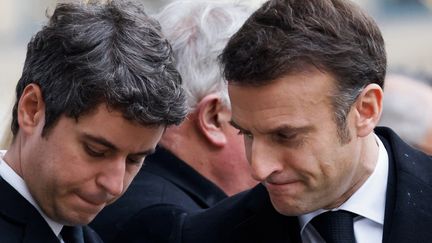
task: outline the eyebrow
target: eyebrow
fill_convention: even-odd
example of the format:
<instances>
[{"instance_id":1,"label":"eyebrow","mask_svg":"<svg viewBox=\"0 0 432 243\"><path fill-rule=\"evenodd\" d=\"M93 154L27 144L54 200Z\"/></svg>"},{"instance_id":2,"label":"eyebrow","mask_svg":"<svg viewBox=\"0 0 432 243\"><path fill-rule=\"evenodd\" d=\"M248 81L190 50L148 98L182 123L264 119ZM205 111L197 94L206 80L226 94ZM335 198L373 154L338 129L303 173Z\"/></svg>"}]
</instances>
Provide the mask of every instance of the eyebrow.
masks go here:
<instances>
[{"instance_id":1,"label":"eyebrow","mask_svg":"<svg viewBox=\"0 0 432 243\"><path fill-rule=\"evenodd\" d=\"M315 128L312 126L296 127L289 125L285 124L281 124L283 125L273 128L269 129L266 133L276 133L280 132L295 133L307 133L313 131ZM231 120L229 123L235 128L239 130L244 132L248 133L251 132L245 129L244 129L238 125L235 121Z\"/></svg>"},{"instance_id":2,"label":"eyebrow","mask_svg":"<svg viewBox=\"0 0 432 243\"><path fill-rule=\"evenodd\" d=\"M296 127L284 124L283 124L280 126L276 127L269 130L268 133L276 133L280 132L293 133L308 133L314 130L315 129L314 127L309 125L310 126Z\"/></svg>"},{"instance_id":3,"label":"eyebrow","mask_svg":"<svg viewBox=\"0 0 432 243\"><path fill-rule=\"evenodd\" d=\"M91 134L84 133L83 138L90 141L104 146L110 149L115 151L119 151L118 147L106 139L102 137L90 135ZM129 155L138 156L146 156L151 154L155 152L156 149L155 148L151 148L151 149L134 153L133 153Z\"/></svg>"}]
</instances>

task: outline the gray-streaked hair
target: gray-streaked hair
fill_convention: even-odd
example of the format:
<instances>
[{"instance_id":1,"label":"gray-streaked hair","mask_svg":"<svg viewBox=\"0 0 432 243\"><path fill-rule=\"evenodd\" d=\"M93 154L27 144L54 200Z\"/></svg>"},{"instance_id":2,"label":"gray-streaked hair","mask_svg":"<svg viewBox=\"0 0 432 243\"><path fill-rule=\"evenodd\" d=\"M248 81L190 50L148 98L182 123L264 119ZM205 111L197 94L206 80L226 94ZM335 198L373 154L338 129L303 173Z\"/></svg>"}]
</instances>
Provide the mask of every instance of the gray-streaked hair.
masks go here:
<instances>
[{"instance_id":1,"label":"gray-streaked hair","mask_svg":"<svg viewBox=\"0 0 432 243\"><path fill-rule=\"evenodd\" d=\"M27 55L22 75L16 87L16 102L13 110L12 131L15 135L19 129L17 118L17 105L25 87L31 83L37 84L41 88L46 108L43 135L57 122L61 115L77 119L82 115L92 112L97 106L104 103L110 108L122 113L126 119L145 125L168 125L181 123L187 113L185 97L181 84L181 78L174 65L171 46L161 33L160 25L153 19L146 15L141 6L135 3L123 0L112 0L105 3L94 1L87 3L68 3L58 4L47 25L32 38L28 45Z\"/></svg>"},{"instance_id":2,"label":"gray-streaked hair","mask_svg":"<svg viewBox=\"0 0 432 243\"><path fill-rule=\"evenodd\" d=\"M176 66L181 75L183 80L183 84L187 97L187 102L190 110L193 110L198 102L205 96L211 93L218 93L224 105L230 108L229 98L227 92L227 85L222 73L218 58L230 37L237 31L254 10L249 7L238 3L207 1L176 1L165 7L160 13L155 16L162 26L162 30L172 45L176 62Z\"/></svg>"},{"instance_id":3,"label":"gray-streaked hair","mask_svg":"<svg viewBox=\"0 0 432 243\"><path fill-rule=\"evenodd\" d=\"M346 124L346 118L360 91L368 84L375 83L383 87L386 70L386 56L383 39L380 30L372 18L349 0L270 0L253 13L236 34L231 38L223 52L221 60L224 67L224 74L229 83L241 85L265 85L280 77L294 73L313 67L326 72L333 76L336 82L332 103L335 113L334 119L339 129L339 135L341 143L346 143L351 139Z\"/></svg>"}]
</instances>

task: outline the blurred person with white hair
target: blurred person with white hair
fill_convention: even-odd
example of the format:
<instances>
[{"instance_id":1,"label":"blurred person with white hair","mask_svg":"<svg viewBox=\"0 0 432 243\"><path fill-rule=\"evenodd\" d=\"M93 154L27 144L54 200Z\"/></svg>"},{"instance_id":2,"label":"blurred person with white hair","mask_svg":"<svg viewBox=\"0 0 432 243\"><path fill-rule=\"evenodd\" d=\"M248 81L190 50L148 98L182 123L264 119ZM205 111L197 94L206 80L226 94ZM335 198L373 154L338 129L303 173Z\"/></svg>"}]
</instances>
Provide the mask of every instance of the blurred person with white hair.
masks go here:
<instances>
[{"instance_id":1,"label":"blurred person with white hair","mask_svg":"<svg viewBox=\"0 0 432 243\"><path fill-rule=\"evenodd\" d=\"M387 76L386 80L384 101L383 102L383 113L379 125L383 126L387 126L395 130L406 142L428 154L432 154L432 87L423 82L407 76L403 75L392 74Z\"/></svg>"},{"instance_id":2,"label":"blurred person with white hair","mask_svg":"<svg viewBox=\"0 0 432 243\"><path fill-rule=\"evenodd\" d=\"M226 84L219 65L218 58L228 40L240 27L252 12L250 7L235 3L202 1L179 1L169 5L156 16L162 27L164 33L172 45L177 64L177 68L181 74L189 108L187 119L177 127L168 128L162 138L157 152L146 159L145 164L129 189L122 198L102 211L91 225L106 242L150 242L157 241L170 234L169 228L174 225L172 217L176 217L171 210L175 208L184 213L211 207L222 199L256 185L257 181L252 178L245 154L243 139L235 128L230 125L231 109ZM159 206L168 205L165 210L155 211Z\"/></svg>"}]
</instances>

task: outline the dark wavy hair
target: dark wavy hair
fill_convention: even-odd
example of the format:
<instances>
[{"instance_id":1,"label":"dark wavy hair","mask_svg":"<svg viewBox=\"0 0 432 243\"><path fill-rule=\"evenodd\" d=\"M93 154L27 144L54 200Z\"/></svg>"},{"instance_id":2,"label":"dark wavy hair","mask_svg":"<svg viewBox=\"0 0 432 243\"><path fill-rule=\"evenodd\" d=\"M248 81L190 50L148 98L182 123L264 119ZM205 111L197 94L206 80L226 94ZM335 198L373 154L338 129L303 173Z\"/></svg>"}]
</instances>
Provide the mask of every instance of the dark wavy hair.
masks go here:
<instances>
[{"instance_id":1,"label":"dark wavy hair","mask_svg":"<svg viewBox=\"0 0 432 243\"><path fill-rule=\"evenodd\" d=\"M383 87L386 70L386 56L383 39L380 31L374 20L363 12L359 7L347 0L272 0L267 2L252 15L235 35L231 38L220 57L221 62L224 67L224 74L229 83L241 85L264 85L280 77L304 70L312 66L329 73L335 78L337 87L332 99L335 115L335 120L339 130L339 134L342 141L348 141L350 136L346 127L346 117L362 88L371 83L375 83Z\"/></svg>"},{"instance_id":2,"label":"dark wavy hair","mask_svg":"<svg viewBox=\"0 0 432 243\"><path fill-rule=\"evenodd\" d=\"M14 107L11 128L14 135L18 132L17 105L25 87L32 83L37 84L41 89L46 108L44 134L56 123L61 115L77 119L82 115L91 112L99 105L105 103L111 109L121 112L126 119L145 125L168 125L181 123L186 114L185 96L181 86L181 78L174 66L171 47L162 34L158 22L146 15L140 5L124 1L110 1L105 4L58 4L47 25L32 38L28 45L27 54L22 75L16 87L16 102Z\"/></svg>"}]
</instances>

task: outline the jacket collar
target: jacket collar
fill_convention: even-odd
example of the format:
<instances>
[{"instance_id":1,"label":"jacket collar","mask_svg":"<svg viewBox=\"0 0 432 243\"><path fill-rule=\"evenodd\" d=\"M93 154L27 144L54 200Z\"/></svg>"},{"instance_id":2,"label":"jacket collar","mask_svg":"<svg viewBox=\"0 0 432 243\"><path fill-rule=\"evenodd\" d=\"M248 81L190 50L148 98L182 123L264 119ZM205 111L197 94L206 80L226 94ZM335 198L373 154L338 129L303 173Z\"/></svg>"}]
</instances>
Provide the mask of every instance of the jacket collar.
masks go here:
<instances>
[{"instance_id":1,"label":"jacket collar","mask_svg":"<svg viewBox=\"0 0 432 243\"><path fill-rule=\"evenodd\" d=\"M172 182L186 192L203 208L207 208L212 206L221 200L227 197L227 196L220 188L200 174L186 163L178 158L168 150L162 147L158 147L157 151L146 159L145 164L142 170L159 175Z\"/></svg>"},{"instance_id":2,"label":"jacket collar","mask_svg":"<svg viewBox=\"0 0 432 243\"><path fill-rule=\"evenodd\" d=\"M432 208L431 204L432 192L432 178L430 174L432 171L432 159L425 154L412 148L404 142L389 128L380 127L375 130L384 144L389 154L389 174L386 199L386 205L383 234L383 242L418 242L420 238L426 241L432 238L432 231L429 229L432 224Z\"/></svg>"},{"instance_id":3,"label":"jacket collar","mask_svg":"<svg viewBox=\"0 0 432 243\"><path fill-rule=\"evenodd\" d=\"M36 209L11 186L4 180L0 177L0 191L2 195L0 198L0 214L4 217L8 218L10 221L22 226L23 230L23 242L26 243L35 242L58 243L59 241L43 218Z\"/></svg>"},{"instance_id":4,"label":"jacket collar","mask_svg":"<svg viewBox=\"0 0 432 243\"><path fill-rule=\"evenodd\" d=\"M251 190L243 200L246 200L245 206L249 211L253 212L249 218L245 219L242 223L237 226L239 232L246 228L245 234L250 234L250 242L261 242L288 243L301 242L300 233L300 229L297 216L285 216L277 212L273 206L267 191L263 185L259 184ZM269 222L269 226L263 227L262 222ZM253 233L249 231L253 228ZM231 242L237 242L235 239ZM256 222L260 222L257 226Z\"/></svg>"}]
</instances>

